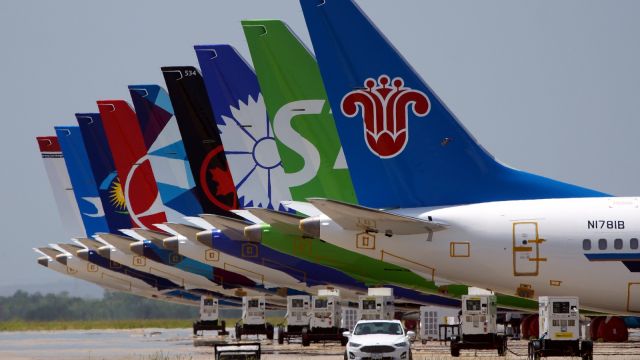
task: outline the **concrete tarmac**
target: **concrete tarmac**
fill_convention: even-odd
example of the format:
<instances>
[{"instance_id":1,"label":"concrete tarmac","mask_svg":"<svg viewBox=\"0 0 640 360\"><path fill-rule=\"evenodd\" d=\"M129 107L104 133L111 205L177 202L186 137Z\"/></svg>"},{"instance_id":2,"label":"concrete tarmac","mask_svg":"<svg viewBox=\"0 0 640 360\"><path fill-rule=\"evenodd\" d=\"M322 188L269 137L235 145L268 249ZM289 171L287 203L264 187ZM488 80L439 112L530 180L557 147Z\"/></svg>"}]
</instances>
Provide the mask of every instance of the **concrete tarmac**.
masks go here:
<instances>
[{"instance_id":1,"label":"concrete tarmac","mask_svg":"<svg viewBox=\"0 0 640 360\"><path fill-rule=\"evenodd\" d=\"M213 348L203 346L195 347L191 329L141 329L136 330L56 331L32 332L0 332L0 359L5 360L78 360L82 359L103 360L214 360ZM343 359L344 348L335 343L313 344L309 347L303 347L298 343L280 345L263 339L263 359L270 360L282 359L287 360L301 359L334 360ZM640 331L632 331L630 342L620 344L608 343L596 343L595 348L595 359L604 359L625 360L640 359ZM413 350L413 359L418 360L430 360L453 359L449 354L448 344L437 342L428 342L424 345L416 340ZM476 352L469 350L461 352L461 358L502 359L526 359L527 341L509 341L510 353L505 357L498 357L497 352L485 350Z\"/></svg>"}]
</instances>

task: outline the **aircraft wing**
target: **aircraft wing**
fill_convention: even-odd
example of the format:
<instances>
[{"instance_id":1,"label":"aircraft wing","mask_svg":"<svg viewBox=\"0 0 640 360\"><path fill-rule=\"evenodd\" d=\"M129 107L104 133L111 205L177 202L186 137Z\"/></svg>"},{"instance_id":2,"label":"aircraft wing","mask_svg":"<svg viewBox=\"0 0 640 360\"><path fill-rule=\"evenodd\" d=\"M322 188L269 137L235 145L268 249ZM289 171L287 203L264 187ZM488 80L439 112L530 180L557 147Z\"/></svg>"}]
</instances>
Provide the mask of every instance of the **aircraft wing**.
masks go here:
<instances>
[{"instance_id":1,"label":"aircraft wing","mask_svg":"<svg viewBox=\"0 0 640 360\"><path fill-rule=\"evenodd\" d=\"M408 235L429 233L445 229L447 225L442 223L394 214L384 211L357 205L349 204L333 200L317 198L312 198L307 200L345 230L356 230L379 232L391 235Z\"/></svg>"}]
</instances>

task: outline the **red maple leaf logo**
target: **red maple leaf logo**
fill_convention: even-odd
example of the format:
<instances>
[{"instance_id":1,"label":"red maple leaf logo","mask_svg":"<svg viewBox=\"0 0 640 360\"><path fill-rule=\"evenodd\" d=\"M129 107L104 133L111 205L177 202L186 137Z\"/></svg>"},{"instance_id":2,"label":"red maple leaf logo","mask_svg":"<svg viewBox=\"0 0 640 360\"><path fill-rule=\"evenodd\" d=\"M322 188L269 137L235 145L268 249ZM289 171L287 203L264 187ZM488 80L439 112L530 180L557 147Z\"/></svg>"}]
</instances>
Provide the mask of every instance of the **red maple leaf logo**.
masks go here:
<instances>
[{"instance_id":1,"label":"red maple leaf logo","mask_svg":"<svg viewBox=\"0 0 640 360\"><path fill-rule=\"evenodd\" d=\"M235 192L235 187L231 176L229 172L219 168L208 169L211 177L211 180L217 183L218 185L216 188L216 196L222 196L230 194Z\"/></svg>"}]
</instances>

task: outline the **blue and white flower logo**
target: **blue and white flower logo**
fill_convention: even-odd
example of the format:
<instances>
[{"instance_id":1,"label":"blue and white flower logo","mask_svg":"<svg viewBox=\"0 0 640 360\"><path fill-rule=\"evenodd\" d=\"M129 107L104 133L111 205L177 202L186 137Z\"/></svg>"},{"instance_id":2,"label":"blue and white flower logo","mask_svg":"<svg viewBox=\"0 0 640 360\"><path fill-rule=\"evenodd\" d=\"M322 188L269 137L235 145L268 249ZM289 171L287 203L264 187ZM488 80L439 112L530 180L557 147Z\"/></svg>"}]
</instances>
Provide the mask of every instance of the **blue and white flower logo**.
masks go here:
<instances>
[{"instance_id":1,"label":"blue and white flower logo","mask_svg":"<svg viewBox=\"0 0 640 360\"><path fill-rule=\"evenodd\" d=\"M284 180L285 175L262 95L260 94L255 100L250 96L246 103L239 101L237 107L230 106L231 117L222 115L225 125L219 125L226 155L235 185L241 207L260 207L280 209L280 201L290 200L291 196L287 184Z\"/></svg>"}]
</instances>

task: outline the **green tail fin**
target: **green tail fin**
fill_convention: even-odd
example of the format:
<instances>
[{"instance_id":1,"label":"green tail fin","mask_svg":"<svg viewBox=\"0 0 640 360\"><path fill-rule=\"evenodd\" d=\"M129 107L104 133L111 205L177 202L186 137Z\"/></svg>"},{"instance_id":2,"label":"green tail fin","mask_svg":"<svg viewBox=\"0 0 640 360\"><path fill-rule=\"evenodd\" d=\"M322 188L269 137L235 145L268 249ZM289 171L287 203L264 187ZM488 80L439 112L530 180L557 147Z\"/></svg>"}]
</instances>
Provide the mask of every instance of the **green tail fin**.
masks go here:
<instances>
[{"instance_id":1,"label":"green tail fin","mask_svg":"<svg viewBox=\"0 0 640 360\"><path fill-rule=\"evenodd\" d=\"M269 116L272 123L284 169L290 180L290 189L293 200L303 200L309 197L323 197L355 203L356 199L349 172L342 154L340 142L318 66L312 54L281 20L249 20L242 23Z\"/></svg>"}]
</instances>

